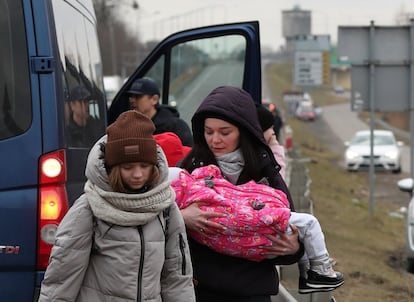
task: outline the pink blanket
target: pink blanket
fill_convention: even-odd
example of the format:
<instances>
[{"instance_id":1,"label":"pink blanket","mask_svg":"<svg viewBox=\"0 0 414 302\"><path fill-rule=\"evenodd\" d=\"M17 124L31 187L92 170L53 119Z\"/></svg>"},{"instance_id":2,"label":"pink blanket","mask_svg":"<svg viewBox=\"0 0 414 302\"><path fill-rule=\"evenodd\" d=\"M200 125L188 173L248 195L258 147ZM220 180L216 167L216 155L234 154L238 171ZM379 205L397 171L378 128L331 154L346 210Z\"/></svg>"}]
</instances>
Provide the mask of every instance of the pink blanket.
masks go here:
<instances>
[{"instance_id":1,"label":"pink blanket","mask_svg":"<svg viewBox=\"0 0 414 302\"><path fill-rule=\"evenodd\" d=\"M213 234L207 234L203 232L189 231L189 235L197 241L220 253L252 260L259 261L265 258L260 251L259 246L269 246L273 243L262 235L267 234L275 234L276 229L284 232L287 228L290 215L289 202L284 192L266 185L258 184L252 181L236 186L224 179L218 167L210 165L196 169L190 174L184 170L179 173L179 177L173 180L171 184L176 193L176 201L180 209L186 208L194 202L201 201L206 204L201 206L201 210L226 214L225 218L213 218L212 221L222 224L227 229Z\"/></svg>"}]
</instances>

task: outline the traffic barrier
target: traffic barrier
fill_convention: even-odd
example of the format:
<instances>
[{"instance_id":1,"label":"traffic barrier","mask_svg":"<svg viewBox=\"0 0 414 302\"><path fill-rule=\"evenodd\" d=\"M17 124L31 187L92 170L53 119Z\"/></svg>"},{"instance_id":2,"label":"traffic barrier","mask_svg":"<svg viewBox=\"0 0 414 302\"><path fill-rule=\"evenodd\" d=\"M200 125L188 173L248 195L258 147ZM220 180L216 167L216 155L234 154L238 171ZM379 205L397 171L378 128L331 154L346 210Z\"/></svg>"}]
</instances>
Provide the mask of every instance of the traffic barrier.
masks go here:
<instances>
[{"instance_id":1,"label":"traffic barrier","mask_svg":"<svg viewBox=\"0 0 414 302\"><path fill-rule=\"evenodd\" d=\"M288 125L287 124L284 128L285 140L285 147L287 151L291 150L291 149L293 146L293 132L292 128Z\"/></svg>"}]
</instances>

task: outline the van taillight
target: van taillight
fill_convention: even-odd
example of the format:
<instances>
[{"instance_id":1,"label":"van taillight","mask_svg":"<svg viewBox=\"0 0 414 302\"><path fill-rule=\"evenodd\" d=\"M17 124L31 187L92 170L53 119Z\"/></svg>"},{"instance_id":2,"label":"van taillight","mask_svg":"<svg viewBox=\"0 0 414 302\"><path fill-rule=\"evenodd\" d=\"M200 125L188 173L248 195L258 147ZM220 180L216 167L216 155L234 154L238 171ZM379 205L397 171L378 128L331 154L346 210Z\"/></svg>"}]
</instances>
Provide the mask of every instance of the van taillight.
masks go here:
<instances>
[{"instance_id":1,"label":"van taillight","mask_svg":"<svg viewBox=\"0 0 414 302\"><path fill-rule=\"evenodd\" d=\"M68 205L67 194L65 185L67 180L66 173L66 159L64 150L57 151L44 155L40 158L39 165L39 201L38 230L38 242L37 265L37 270L45 270L48 264L50 253L54 242L56 230L58 225L68 210Z\"/></svg>"}]
</instances>

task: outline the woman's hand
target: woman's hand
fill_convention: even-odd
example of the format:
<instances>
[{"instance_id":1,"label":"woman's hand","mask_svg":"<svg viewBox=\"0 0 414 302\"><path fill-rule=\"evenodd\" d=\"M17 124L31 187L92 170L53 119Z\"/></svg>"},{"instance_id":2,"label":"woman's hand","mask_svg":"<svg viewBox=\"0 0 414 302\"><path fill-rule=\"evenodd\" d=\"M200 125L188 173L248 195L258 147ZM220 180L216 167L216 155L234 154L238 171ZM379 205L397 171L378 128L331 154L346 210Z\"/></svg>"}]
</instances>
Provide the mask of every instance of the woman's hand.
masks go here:
<instances>
[{"instance_id":1,"label":"woman's hand","mask_svg":"<svg viewBox=\"0 0 414 302\"><path fill-rule=\"evenodd\" d=\"M225 217L225 214L204 211L199 207L204 204L201 202L195 202L186 208L181 210L181 213L183 217L186 227L191 230L199 232L212 233L216 233L217 229L222 230L227 229L222 225L218 223L214 222L209 219L219 217Z\"/></svg>"},{"instance_id":2,"label":"woman's hand","mask_svg":"<svg viewBox=\"0 0 414 302\"><path fill-rule=\"evenodd\" d=\"M300 247L298 237L299 236L297 227L290 224L291 232L289 233L278 231L277 230L275 235L265 235L268 239L272 241L272 246L263 247L264 255L269 256L277 256L292 255L298 252Z\"/></svg>"}]
</instances>

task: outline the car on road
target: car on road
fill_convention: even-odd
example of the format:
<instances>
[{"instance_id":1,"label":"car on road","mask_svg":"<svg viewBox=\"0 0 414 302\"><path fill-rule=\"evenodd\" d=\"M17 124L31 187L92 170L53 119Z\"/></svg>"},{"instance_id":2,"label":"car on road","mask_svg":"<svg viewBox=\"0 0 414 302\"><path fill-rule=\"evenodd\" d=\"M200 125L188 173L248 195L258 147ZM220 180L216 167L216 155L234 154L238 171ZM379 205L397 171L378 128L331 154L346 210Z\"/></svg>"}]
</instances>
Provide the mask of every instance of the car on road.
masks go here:
<instances>
[{"instance_id":1,"label":"car on road","mask_svg":"<svg viewBox=\"0 0 414 302\"><path fill-rule=\"evenodd\" d=\"M371 153L371 130L362 130L356 132L351 141L345 143L346 148L344 157L346 169L349 171L356 171L369 168L372 160L374 167L379 170L391 171L394 173L401 173L401 148L404 144L402 141L397 141L392 131L386 130L373 130L373 149Z\"/></svg>"},{"instance_id":2,"label":"car on road","mask_svg":"<svg viewBox=\"0 0 414 302\"><path fill-rule=\"evenodd\" d=\"M414 273L414 199L413 195L414 191L414 179L410 178L406 178L398 181L398 186L401 191L410 193L411 198L409 202L407 214L406 231L406 250L407 270L412 273Z\"/></svg>"},{"instance_id":3,"label":"car on road","mask_svg":"<svg viewBox=\"0 0 414 302\"><path fill-rule=\"evenodd\" d=\"M295 114L296 118L297 118L303 121L312 121L316 119L317 115L315 111L315 109L312 102L308 101L303 101L299 103L297 108L296 109Z\"/></svg>"}]
</instances>

